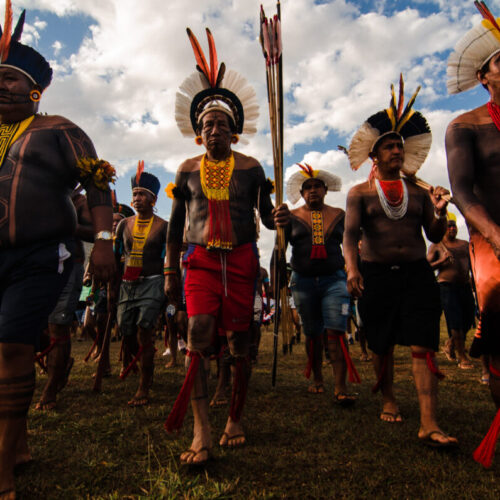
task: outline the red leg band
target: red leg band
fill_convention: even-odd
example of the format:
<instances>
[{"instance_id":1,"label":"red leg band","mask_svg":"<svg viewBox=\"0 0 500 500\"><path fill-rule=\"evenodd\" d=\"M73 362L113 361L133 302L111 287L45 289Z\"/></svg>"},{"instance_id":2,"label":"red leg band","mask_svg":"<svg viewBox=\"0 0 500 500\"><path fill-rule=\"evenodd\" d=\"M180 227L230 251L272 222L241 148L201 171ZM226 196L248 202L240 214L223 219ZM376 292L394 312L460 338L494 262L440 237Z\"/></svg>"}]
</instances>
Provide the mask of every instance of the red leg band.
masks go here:
<instances>
[{"instance_id":1,"label":"red leg band","mask_svg":"<svg viewBox=\"0 0 500 500\"><path fill-rule=\"evenodd\" d=\"M345 334L343 333L338 335L336 334L328 334L328 340L334 340L338 338L340 341L341 348L343 353L349 377L349 382L354 383L361 383L361 380L350 355L347 347L345 341Z\"/></svg>"},{"instance_id":2,"label":"red leg band","mask_svg":"<svg viewBox=\"0 0 500 500\"><path fill-rule=\"evenodd\" d=\"M426 362L429 369L440 381L446 377L438 368L435 362L435 355L432 351L428 351L423 353L412 352L412 357L418 359L426 359Z\"/></svg>"},{"instance_id":3,"label":"red leg band","mask_svg":"<svg viewBox=\"0 0 500 500\"><path fill-rule=\"evenodd\" d=\"M497 378L500 378L500 371L498 370L490 363L489 368L490 374Z\"/></svg>"},{"instance_id":4,"label":"red leg band","mask_svg":"<svg viewBox=\"0 0 500 500\"><path fill-rule=\"evenodd\" d=\"M196 375L198 371L201 355L196 352L188 352L187 356L191 357L191 361L182 387L171 411L164 425L165 429L169 433L176 431L180 431L188 406Z\"/></svg>"}]
</instances>

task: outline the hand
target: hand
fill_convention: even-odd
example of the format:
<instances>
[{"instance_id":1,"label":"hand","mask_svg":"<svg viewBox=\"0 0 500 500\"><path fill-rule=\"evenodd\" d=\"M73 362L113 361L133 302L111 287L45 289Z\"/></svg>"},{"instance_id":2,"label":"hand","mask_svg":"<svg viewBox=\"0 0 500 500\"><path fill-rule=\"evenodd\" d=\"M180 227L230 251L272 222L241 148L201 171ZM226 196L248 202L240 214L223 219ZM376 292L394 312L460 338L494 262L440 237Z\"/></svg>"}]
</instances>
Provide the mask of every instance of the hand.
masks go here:
<instances>
[{"instance_id":1,"label":"hand","mask_svg":"<svg viewBox=\"0 0 500 500\"><path fill-rule=\"evenodd\" d=\"M168 302L173 304L177 306L180 301L180 291L179 282L177 274L165 274L164 288L164 292Z\"/></svg>"},{"instance_id":2,"label":"hand","mask_svg":"<svg viewBox=\"0 0 500 500\"><path fill-rule=\"evenodd\" d=\"M272 212L274 219L275 226L280 227L284 227L289 223L290 217L290 212L286 204L282 204L275 208L274 208Z\"/></svg>"},{"instance_id":3,"label":"hand","mask_svg":"<svg viewBox=\"0 0 500 500\"><path fill-rule=\"evenodd\" d=\"M113 251L112 242L107 240L97 240L94 244L90 257L89 268L89 273L93 274L96 280L104 282L108 282L112 278L113 278L116 272L116 263Z\"/></svg>"},{"instance_id":4,"label":"hand","mask_svg":"<svg viewBox=\"0 0 500 500\"><path fill-rule=\"evenodd\" d=\"M488 240L491 245L497 259L500 260L500 227L497 226L497 230L494 233Z\"/></svg>"},{"instance_id":5,"label":"hand","mask_svg":"<svg viewBox=\"0 0 500 500\"><path fill-rule=\"evenodd\" d=\"M356 297L361 297L363 292L364 288L363 278L359 270L348 272L347 279L347 289L351 296Z\"/></svg>"},{"instance_id":6,"label":"hand","mask_svg":"<svg viewBox=\"0 0 500 500\"><path fill-rule=\"evenodd\" d=\"M429 190L430 197L435 209L436 213L441 216L446 216L446 209L448 202L442 197L451 193L448 190L440 186L433 187L431 186Z\"/></svg>"}]
</instances>

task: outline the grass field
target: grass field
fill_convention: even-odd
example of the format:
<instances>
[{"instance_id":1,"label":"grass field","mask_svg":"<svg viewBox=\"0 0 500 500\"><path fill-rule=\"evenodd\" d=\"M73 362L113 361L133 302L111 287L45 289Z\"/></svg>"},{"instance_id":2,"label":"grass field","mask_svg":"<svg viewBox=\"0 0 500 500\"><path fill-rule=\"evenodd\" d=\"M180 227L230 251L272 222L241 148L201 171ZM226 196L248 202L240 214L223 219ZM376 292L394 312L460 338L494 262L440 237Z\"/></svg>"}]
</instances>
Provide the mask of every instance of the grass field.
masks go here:
<instances>
[{"instance_id":1,"label":"grass field","mask_svg":"<svg viewBox=\"0 0 500 500\"><path fill-rule=\"evenodd\" d=\"M69 384L59 397L57 410L47 413L29 412L30 443L35 461L16 479L20 499L127 498L336 498L500 499L500 444L496 462L490 470L484 470L472 460L471 454L486 432L495 413L487 387L479 385L480 366L468 371L460 370L439 355L440 366L448 376L440 385L439 419L443 429L460 439L460 447L454 451L429 449L416 440L419 422L416 395L411 375L409 351L403 348L395 352L397 394L405 421L400 426L379 421L380 398L369 391L374 379L370 363L359 363L359 346L353 345L351 351L363 381L357 390L361 396L354 409L342 409L332 403L332 379L330 367L324 369L327 392L321 395L307 394L308 381L302 375L304 364L304 343L296 346L292 356L280 356L277 386L273 391L270 380L271 332L264 332L260 360L253 372L245 418L248 445L240 450L224 450L214 446L214 459L202 470L179 465L178 456L190 443L191 412L187 416L183 433L179 436L166 435L163 424L185 376L183 367L165 370L162 345L157 345L156 372L151 404L145 408L128 409L126 403L136 390L137 376L131 375L124 383L118 379L118 344L112 344L113 377L103 380L103 394L92 394L94 364L81 362L90 343L74 343L75 366ZM213 410L213 439L217 442L227 417L226 409ZM42 375L38 380L34 403L45 380ZM211 380L212 392L216 381Z\"/></svg>"}]
</instances>

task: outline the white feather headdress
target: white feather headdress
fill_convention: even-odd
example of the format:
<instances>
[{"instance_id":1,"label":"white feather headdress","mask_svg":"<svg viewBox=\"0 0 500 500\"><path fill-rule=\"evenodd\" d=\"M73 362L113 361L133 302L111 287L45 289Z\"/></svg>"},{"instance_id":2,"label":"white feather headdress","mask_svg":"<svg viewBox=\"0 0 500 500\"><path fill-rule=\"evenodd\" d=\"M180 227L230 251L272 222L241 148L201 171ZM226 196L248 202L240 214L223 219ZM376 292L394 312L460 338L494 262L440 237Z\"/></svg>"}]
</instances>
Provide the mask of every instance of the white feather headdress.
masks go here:
<instances>
[{"instance_id":1,"label":"white feather headdress","mask_svg":"<svg viewBox=\"0 0 500 500\"><path fill-rule=\"evenodd\" d=\"M448 60L447 73L448 78L447 83L447 89L450 94L456 94L474 87L479 84L477 77L477 71L481 69L488 60L500 51L500 18L495 19L484 2L475 1L474 3L484 18L481 23L470 30L456 45L454 51L450 56Z\"/></svg>"},{"instance_id":2,"label":"white feather headdress","mask_svg":"<svg viewBox=\"0 0 500 500\"><path fill-rule=\"evenodd\" d=\"M188 27L187 31L196 59L198 72L192 74L183 81L176 95L175 114L176 121L179 129L184 136L195 137L197 126L201 118L209 111L221 111L230 116L234 123L238 134L252 135L257 132L256 125L259 114L259 108L257 98L254 90L247 80L234 70L226 70L223 62L218 68L217 55L213 38L208 28L206 29L209 46L210 66L207 62L201 47L193 33Z\"/></svg>"},{"instance_id":3,"label":"white feather headdress","mask_svg":"<svg viewBox=\"0 0 500 500\"><path fill-rule=\"evenodd\" d=\"M297 163L297 164L301 169L293 174L287 182L286 191L288 200L293 204L297 203L301 197L300 193L303 183L312 178L315 178L323 181L329 191L340 191L342 183L340 177L323 170L315 170L309 165L305 163L304 165Z\"/></svg>"}]
</instances>

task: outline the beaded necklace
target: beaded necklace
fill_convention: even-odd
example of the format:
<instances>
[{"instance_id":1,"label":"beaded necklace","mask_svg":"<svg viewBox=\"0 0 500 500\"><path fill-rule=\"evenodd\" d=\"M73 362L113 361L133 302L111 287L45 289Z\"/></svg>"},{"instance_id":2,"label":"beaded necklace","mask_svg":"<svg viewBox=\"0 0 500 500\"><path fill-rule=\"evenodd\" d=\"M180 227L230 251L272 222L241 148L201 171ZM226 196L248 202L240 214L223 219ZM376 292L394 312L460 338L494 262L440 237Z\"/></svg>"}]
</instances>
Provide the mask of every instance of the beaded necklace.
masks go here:
<instances>
[{"instance_id":1,"label":"beaded necklace","mask_svg":"<svg viewBox=\"0 0 500 500\"><path fill-rule=\"evenodd\" d=\"M327 257L326 249L324 243L324 232L323 219L322 212L318 210L311 210L312 243L311 259L326 259Z\"/></svg>"},{"instance_id":2,"label":"beaded necklace","mask_svg":"<svg viewBox=\"0 0 500 500\"><path fill-rule=\"evenodd\" d=\"M408 205L408 193L406 185L401 178L395 181L382 181L375 179L376 190L383 210L387 217L393 220L398 220L404 217L407 211Z\"/></svg>"},{"instance_id":3,"label":"beaded necklace","mask_svg":"<svg viewBox=\"0 0 500 500\"><path fill-rule=\"evenodd\" d=\"M233 153L225 160L215 161L208 160L206 153L201 160L200 173L200 179L203 191L208 200L209 208L209 235L207 245L207 249L224 250L228 250L232 249L232 227L229 208L229 186L232 176L235 163Z\"/></svg>"}]
</instances>

